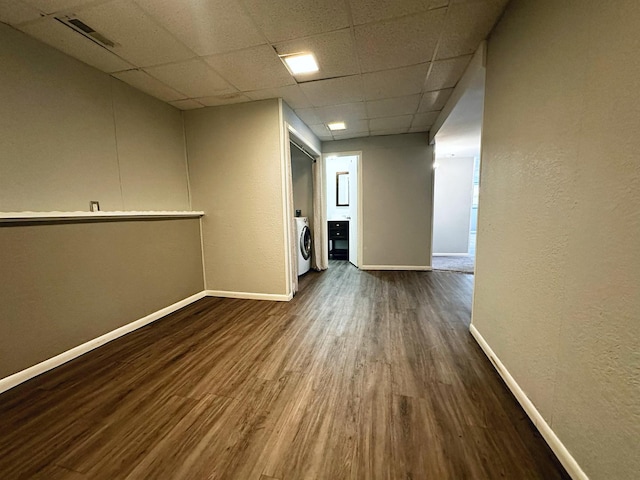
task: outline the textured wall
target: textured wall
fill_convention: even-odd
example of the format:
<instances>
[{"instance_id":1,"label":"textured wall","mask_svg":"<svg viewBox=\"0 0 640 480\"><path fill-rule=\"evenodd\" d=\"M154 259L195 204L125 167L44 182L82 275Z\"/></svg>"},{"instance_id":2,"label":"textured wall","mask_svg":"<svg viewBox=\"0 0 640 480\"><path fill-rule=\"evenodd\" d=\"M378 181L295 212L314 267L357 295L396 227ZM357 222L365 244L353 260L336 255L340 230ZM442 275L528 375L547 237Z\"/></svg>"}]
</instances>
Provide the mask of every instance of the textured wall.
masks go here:
<instances>
[{"instance_id":1,"label":"textured wall","mask_svg":"<svg viewBox=\"0 0 640 480\"><path fill-rule=\"evenodd\" d=\"M0 226L0 261L3 281L0 290L0 378L13 374L188 297L203 290L199 219L122 221L90 223L42 224L30 226Z\"/></svg>"},{"instance_id":2,"label":"textured wall","mask_svg":"<svg viewBox=\"0 0 640 480\"><path fill-rule=\"evenodd\" d=\"M274 294L287 294L285 252L281 159L279 102L275 100L264 101L187 111L185 115L188 159L194 209L206 211L203 221L204 254L207 289L234 292Z\"/></svg>"},{"instance_id":3,"label":"textured wall","mask_svg":"<svg viewBox=\"0 0 640 480\"><path fill-rule=\"evenodd\" d=\"M189 205L182 119L178 110L131 88L119 81L5 25L0 24L0 133L0 211L16 211L89 210L89 200L99 200L102 210L151 209L187 210Z\"/></svg>"},{"instance_id":4,"label":"textured wall","mask_svg":"<svg viewBox=\"0 0 640 480\"><path fill-rule=\"evenodd\" d=\"M640 130L640 29L640 2L630 0L613 2L513 0L489 41L479 213L476 282L473 323L589 477L595 479L637 479L640 468L640 166L636 133Z\"/></svg>"},{"instance_id":5,"label":"textured wall","mask_svg":"<svg viewBox=\"0 0 640 480\"><path fill-rule=\"evenodd\" d=\"M390 266L430 266L432 190L432 148L428 145L426 134L407 134L403 135L382 136L327 142L323 142L323 154L362 151L362 163L363 251L363 258L359 260L361 265Z\"/></svg>"}]
</instances>

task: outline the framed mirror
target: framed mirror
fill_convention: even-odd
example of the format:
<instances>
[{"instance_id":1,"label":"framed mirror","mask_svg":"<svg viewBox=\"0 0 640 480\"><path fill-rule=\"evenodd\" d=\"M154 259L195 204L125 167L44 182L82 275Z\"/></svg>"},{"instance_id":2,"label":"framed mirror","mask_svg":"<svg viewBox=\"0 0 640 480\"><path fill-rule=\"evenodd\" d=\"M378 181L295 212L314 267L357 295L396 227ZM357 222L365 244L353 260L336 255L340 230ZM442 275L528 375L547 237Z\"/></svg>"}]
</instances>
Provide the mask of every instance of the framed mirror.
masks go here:
<instances>
[{"instance_id":1,"label":"framed mirror","mask_svg":"<svg viewBox=\"0 0 640 480\"><path fill-rule=\"evenodd\" d=\"M336 172L336 206L349 206L349 172Z\"/></svg>"}]
</instances>

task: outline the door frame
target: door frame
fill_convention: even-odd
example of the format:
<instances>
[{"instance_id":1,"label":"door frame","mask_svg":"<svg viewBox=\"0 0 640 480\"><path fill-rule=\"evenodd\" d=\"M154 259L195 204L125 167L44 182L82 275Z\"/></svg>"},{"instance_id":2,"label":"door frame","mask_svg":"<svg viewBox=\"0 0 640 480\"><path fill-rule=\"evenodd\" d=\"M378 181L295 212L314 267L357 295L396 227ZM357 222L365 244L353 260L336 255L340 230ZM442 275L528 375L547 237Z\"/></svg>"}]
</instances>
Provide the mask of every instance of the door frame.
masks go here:
<instances>
[{"instance_id":1,"label":"door frame","mask_svg":"<svg viewBox=\"0 0 640 480\"><path fill-rule=\"evenodd\" d=\"M356 221L357 235L357 245L356 245L358 261L358 265L354 265L358 268L364 264L363 259L363 211L362 164L362 151L347 151L343 152L328 152L322 154L322 176L323 180L322 184L326 195L326 187L327 183L326 175L327 159L330 157L343 157L356 156L357 178L357 217ZM328 229L325 228L323 241L328 245ZM328 221L327 210L327 205L325 201L324 209L325 213L325 217ZM328 252L326 260L328 261Z\"/></svg>"},{"instance_id":2,"label":"door frame","mask_svg":"<svg viewBox=\"0 0 640 480\"><path fill-rule=\"evenodd\" d=\"M298 263L297 250L294 258L291 258L292 245L294 245L297 240L292 233L293 228L290 228L294 221L294 212L288 200L290 195L292 195L291 187L292 175L291 169L290 140L293 139L314 154L318 159L322 158L322 153L315 148L306 138L284 119L281 107L280 111L281 119L280 125L285 127L281 129L281 146L283 150L281 157L282 185L283 198L282 199L283 205L285 252L285 276L287 287L287 294L293 299L293 290L292 265L295 265L295 270L296 276L298 271Z\"/></svg>"}]
</instances>

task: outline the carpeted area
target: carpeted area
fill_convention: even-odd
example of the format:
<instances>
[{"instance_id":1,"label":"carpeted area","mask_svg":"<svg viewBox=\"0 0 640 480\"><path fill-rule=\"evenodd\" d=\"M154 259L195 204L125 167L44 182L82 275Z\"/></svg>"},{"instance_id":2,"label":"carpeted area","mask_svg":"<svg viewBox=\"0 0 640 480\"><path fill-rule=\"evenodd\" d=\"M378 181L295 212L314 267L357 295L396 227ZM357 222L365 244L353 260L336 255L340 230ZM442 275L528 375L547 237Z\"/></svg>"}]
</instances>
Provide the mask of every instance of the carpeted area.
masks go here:
<instances>
[{"instance_id":1,"label":"carpeted area","mask_svg":"<svg viewBox=\"0 0 640 480\"><path fill-rule=\"evenodd\" d=\"M475 257L470 255L468 256L434 256L432 259L432 264L433 270L440 270L457 272L470 274L474 274L474 269Z\"/></svg>"}]
</instances>

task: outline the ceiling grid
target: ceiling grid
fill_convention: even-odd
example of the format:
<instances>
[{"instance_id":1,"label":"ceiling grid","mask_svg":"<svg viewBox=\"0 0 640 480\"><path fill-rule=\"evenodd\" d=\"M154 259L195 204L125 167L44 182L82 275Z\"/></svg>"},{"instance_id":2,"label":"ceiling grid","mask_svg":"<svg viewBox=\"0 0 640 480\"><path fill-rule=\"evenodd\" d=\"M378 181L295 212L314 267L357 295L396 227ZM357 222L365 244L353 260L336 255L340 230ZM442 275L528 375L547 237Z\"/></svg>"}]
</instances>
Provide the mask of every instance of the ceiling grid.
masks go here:
<instances>
[{"instance_id":1,"label":"ceiling grid","mask_svg":"<svg viewBox=\"0 0 640 480\"><path fill-rule=\"evenodd\" d=\"M464 72L473 52L489 33L509 0L220 0L6 0L0 0L0 20L146 93L183 110L282 97L321 140L428 131ZM313 53L320 67L316 73L292 75L278 56L300 52ZM77 18L114 43L114 47L101 46L58 21L56 17ZM326 125L335 121L345 121L347 130L330 131Z\"/></svg>"}]
</instances>

